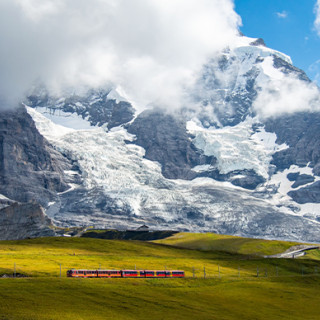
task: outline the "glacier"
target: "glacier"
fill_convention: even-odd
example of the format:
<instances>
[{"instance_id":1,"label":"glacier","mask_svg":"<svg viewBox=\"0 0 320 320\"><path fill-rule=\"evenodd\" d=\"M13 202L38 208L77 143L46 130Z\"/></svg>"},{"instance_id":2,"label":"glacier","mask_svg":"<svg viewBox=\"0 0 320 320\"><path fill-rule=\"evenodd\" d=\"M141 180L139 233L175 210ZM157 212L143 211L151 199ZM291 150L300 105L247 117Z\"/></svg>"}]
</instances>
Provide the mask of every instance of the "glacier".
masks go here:
<instances>
[{"instance_id":1,"label":"glacier","mask_svg":"<svg viewBox=\"0 0 320 320\"><path fill-rule=\"evenodd\" d=\"M134 228L144 223L155 229L173 229L205 232L209 231L244 236L305 241L320 241L319 225L320 217L320 205L316 203L298 204L287 194L291 191L310 186L319 180L312 167L292 164L285 168L278 168L274 161L274 156L291 150L292 144L280 140L275 132L269 130L263 118L255 107L255 102L262 89L272 83L286 79L288 73L307 83L304 72L294 67L289 56L268 48L258 39L239 37L238 42L225 49L220 56L212 58L204 67L190 92L190 104L176 111L176 115L185 122L185 129L189 140L204 160L190 168L194 175L191 180L169 179L164 176L160 160L148 159L146 149L136 143L137 135L129 133L130 125L143 116L143 111L148 110L149 106L136 107L120 86L99 92L89 91L86 96L57 97L33 96L32 101L25 102L28 112L32 117L39 131L55 149L76 165L77 169L64 171L70 179L69 189L58 194L56 201L48 203L47 214L59 225L93 225L100 228ZM293 189L295 182L288 179L289 174L298 174L313 180ZM249 177L257 178L253 188L247 188L239 182ZM73 181L72 176L80 175L80 180ZM121 113L126 116L121 120ZM160 143L155 136L155 143Z\"/></svg>"},{"instance_id":2,"label":"glacier","mask_svg":"<svg viewBox=\"0 0 320 320\"><path fill-rule=\"evenodd\" d=\"M60 203L50 204L47 213L59 225L93 225L98 227L133 228L145 223L156 229L175 229L193 231L209 231L257 237L263 233L263 237L301 240L306 237L316 237L310 226L313 222L307 221L308 231L302 232L306 226L304 219L300 217L292 217L280 212L277 207L272 205L269 200L259 199L251 192L235 186L228 182L221 182L206 178L198 178L191 181L166 179L161 173L161 168L158 163L144 158L144 149L127 141L134 141L134 137L121 127L110 130L103 128L83 129L61 130L61 125L54 123L36 110L28 108L41 134L60 152L78 163L83 181L80 185L70 185L70 189L62 193ZM80 200L88 202L85 207L88 212L84 212L78 208L77 203L73 204L77 210L65 211L63 203L69 194L84 190L95 195ZM106 207L101 210L97 210L96 196L101 193L106 201ZM264 153L260 164L263 169L268 155ZM263 152L257 148L255 156L259 157ZM234 134L240 128L232 129L230 134ZM74 173L65 171L66 175ZM254 138L251 144L256 145ZM242 129L247 129L246 124Z\"/></svg>"}]
</instances>

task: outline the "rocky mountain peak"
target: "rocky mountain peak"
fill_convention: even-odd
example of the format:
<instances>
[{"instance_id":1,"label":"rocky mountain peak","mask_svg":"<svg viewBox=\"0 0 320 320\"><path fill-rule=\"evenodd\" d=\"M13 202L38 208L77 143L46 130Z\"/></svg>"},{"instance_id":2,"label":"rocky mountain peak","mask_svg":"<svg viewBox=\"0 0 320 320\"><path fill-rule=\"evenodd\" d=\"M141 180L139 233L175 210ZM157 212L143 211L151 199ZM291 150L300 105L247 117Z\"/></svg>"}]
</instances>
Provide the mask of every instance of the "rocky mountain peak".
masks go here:
<instances>
[{"instance_id":1,"label":"rocky mountain peak","mask_svg":"<svg viewBox=\"0 0 320 320\"><path fill-rule=\"evenodd\" d=\"M125 98L126 94L115 89L89 90L84 94L66 94L60 97L52 97L44 90L29 96L27 109L32 118L22 109L12 113L4 113L0 122L1 164L1 193L6 196L1 204L9 206L11 200L25 201L35 199L46 208L48 215L61 226L80 225L91 225L120 228L135 227L145 224L158 229L174 229L190 231L211 231L246 236L315 241L320 241L318 223L320 219L318 203L319 195L319 111L285 113L271 117L260 117L257 101L266 92L268 97L263 100L262 107L276 94L282 82L289 79L289 90L293 82L303 87L311 84L304 72L293 66L289 56L266 47L262 40L240 37L237 43L208 60L199 72L197 81L188 92L188 104L169 113L164 109L146 109L139 114ZM311 91L317 93L317 89L313 87Z\"/></svg>"}]
</instances>

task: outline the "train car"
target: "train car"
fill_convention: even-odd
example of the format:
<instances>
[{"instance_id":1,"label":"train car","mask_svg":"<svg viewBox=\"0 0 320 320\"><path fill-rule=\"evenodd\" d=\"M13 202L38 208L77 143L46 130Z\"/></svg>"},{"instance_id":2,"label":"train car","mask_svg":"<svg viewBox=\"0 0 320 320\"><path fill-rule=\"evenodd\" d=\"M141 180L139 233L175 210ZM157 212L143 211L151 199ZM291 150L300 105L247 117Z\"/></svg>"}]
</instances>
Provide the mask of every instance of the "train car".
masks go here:
<instances>
[{"instance_id":1,"label":"train car","mask_svg":"<svg viewBox=\"0 0 320 320\"><path fill-rule=\"evenodd\" d=\"M121 270L92 270L82 269L78 270L72 269L67 271L67 277L84 278L94 278L98 277L102 278L121 277Z\"/></svg>"},{"instance_id":2,"label":"train car","mask_svg":"<svg viewBox=\"0 0 320 320\"><path fill-rule=\"evenodd\" d=\"M175 278L179 277L183 277L185 276L184 271L180 270L159 270L155 271L155 277L160 278L168 278L175 277Z\"/></svg>"},{"instance_id":3,"label":"train car","mask_svg":"<svg viewBox=\"0 0 320 320\"><path fill-rule=\"evenodd\" d=\"M156 270L155 272L155 276L158 278L163 278L167 277L168 273L166 270Z\"/></svg>"},{"instance_id":4,"label":"train car","mask_svg":"<svg viewBox=\"0 0 320 320\"><path fill-rule=\"evenodd\" d=\"M171 272L171 277L177 278L181 278L185 277L185 274L183 270L174 270L169 272Z\"/></svg>"},{"instance_id":5,"label":"train car","mask_svg":"<svg viewBox=\"0 0 320 320\"><path fill-rule=\"evenodd\" d=\"M67 271L67 277L85 278L97 277L97 273L96 270L90 270L82 269L78 270L72 269Z\"/></svg>"},{"instance_id":6,"label":"train car","mask_svg":"<svg viewBox=\"0 0 320 320\"><path fill-rule=\"evenodd\" d=\"M131 277L132 278L141 278L145 277L145 270L121 270L122 277L125 278Z\"/></svg>"},{"instance_id":7,"label":"train car","mask_svg":"<svg viewBox=\"0 0 320 320\"><path fill-rule=\"evenodd\" d=\"M104 278L118 278L122 277L121 270L97 270L97 277Z\"/></svg>"},{"instance_id":8,"label":"train car","mask_svg":"<svg viewBox=\"0 0 320 320\"><path fill-rule=\"evenodd\" d=\"M145 270L145 277L150 278L156 277L155 276L155 271L153 270Z\"/></svg>"},{"instance_id":9,"label":"train car","mask_svg":"<svg viewBox=\"0 0 320 320\"><path fill-rule=\"evenodd\" d=\"M183 270L93 270L81 269L77 270L75 269L71 269L67 271L67 277L82 278L181 278L186 276Z\"/></svg>"}]
</instances>

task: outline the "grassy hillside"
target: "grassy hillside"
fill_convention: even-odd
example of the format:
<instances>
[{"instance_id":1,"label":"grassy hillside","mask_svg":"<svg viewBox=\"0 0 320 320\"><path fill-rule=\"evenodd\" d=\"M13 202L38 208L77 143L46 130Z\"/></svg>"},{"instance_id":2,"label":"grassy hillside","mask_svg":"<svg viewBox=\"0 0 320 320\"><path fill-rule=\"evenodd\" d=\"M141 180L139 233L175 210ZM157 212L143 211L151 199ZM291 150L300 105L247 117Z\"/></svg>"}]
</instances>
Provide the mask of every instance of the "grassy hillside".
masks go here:
<instances>
[{"instance_id":1,"label":"grassy hillside","mask_svg":"<svg viewBox=\"0 0 320 320\"><path fill-rule=\"evenodd\" d=\"M28 274L30 278L0 279L0 320L55 319L209 319L318 319L320 308L318 301L318 294L320 287L320 278L316 273L320 263L318 259L265 259L242 254L219 251L206 251L185 249L145 242L108 240L77 238L44 238L20 241L0 241L0 273L12 273L15 263L17 272ZM183 279L74 279L66 278L65 273L68 268L98 268L100 264L101 268L123 268L178 269L184 269L189 278ZM62 264L62 279L58 276ZM207 278L203 279L204 267ZM193 269L197 277L193 279ZM260 273L257 278L257 267ZM234 243L239 243L239 238Z\"/></svg>"},{"instance_id":2,"label":"grassy hillside","mask_svg":"<svg viewBox=\"0 0 320 320\"><path fill-rule=\"evenodd\" d=\"M105 319L219 319L309 319L319 319L319 310L318 295L320 283L318 277L306 277L302 279L296 278L265 280L245 280L234 281L193 279L175 280L154 279L150 280L121 279L115 280L89 279L68 279L38 278L29 280L23 279L9 279L1 280L0 303L0 319L21 320L55 319L72 320L88 319L92 320Z\"/></svg>"},{"instance_id":3,"label":"grassy hillside","mask_svg":"<svg viewBox=\"0 0 320 320\"><path fill-rule=\"evenodd\" d=\"M247 238L209 233L179 233L165 239L153 241L156 243L179 247L205 251L220 251L240 254L249 255L271 255L283 252L292 246L299 244L300 243L272 240L266 240Z\"/></svg>"}]
</instances>

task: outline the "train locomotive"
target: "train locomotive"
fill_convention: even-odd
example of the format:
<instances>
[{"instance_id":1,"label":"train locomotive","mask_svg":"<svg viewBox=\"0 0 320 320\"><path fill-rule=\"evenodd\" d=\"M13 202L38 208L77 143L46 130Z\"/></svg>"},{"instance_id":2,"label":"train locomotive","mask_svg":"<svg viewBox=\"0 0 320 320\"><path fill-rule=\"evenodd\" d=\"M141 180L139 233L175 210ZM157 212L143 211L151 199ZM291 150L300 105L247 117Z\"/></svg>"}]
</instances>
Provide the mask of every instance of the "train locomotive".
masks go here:
<instances>
[{"instance_id":1,"label":"train locomotive","mask_svg":"<svg viewBox=\"0 0 320 320\"><path fill-rule=\"evenodd\" d=\"M101 269L96 270L78 269L80 270L73 269L67 270L67 277L80 278L184 278L185 274L183 270L99 270Z\"/></svg>"}]
</instances>

